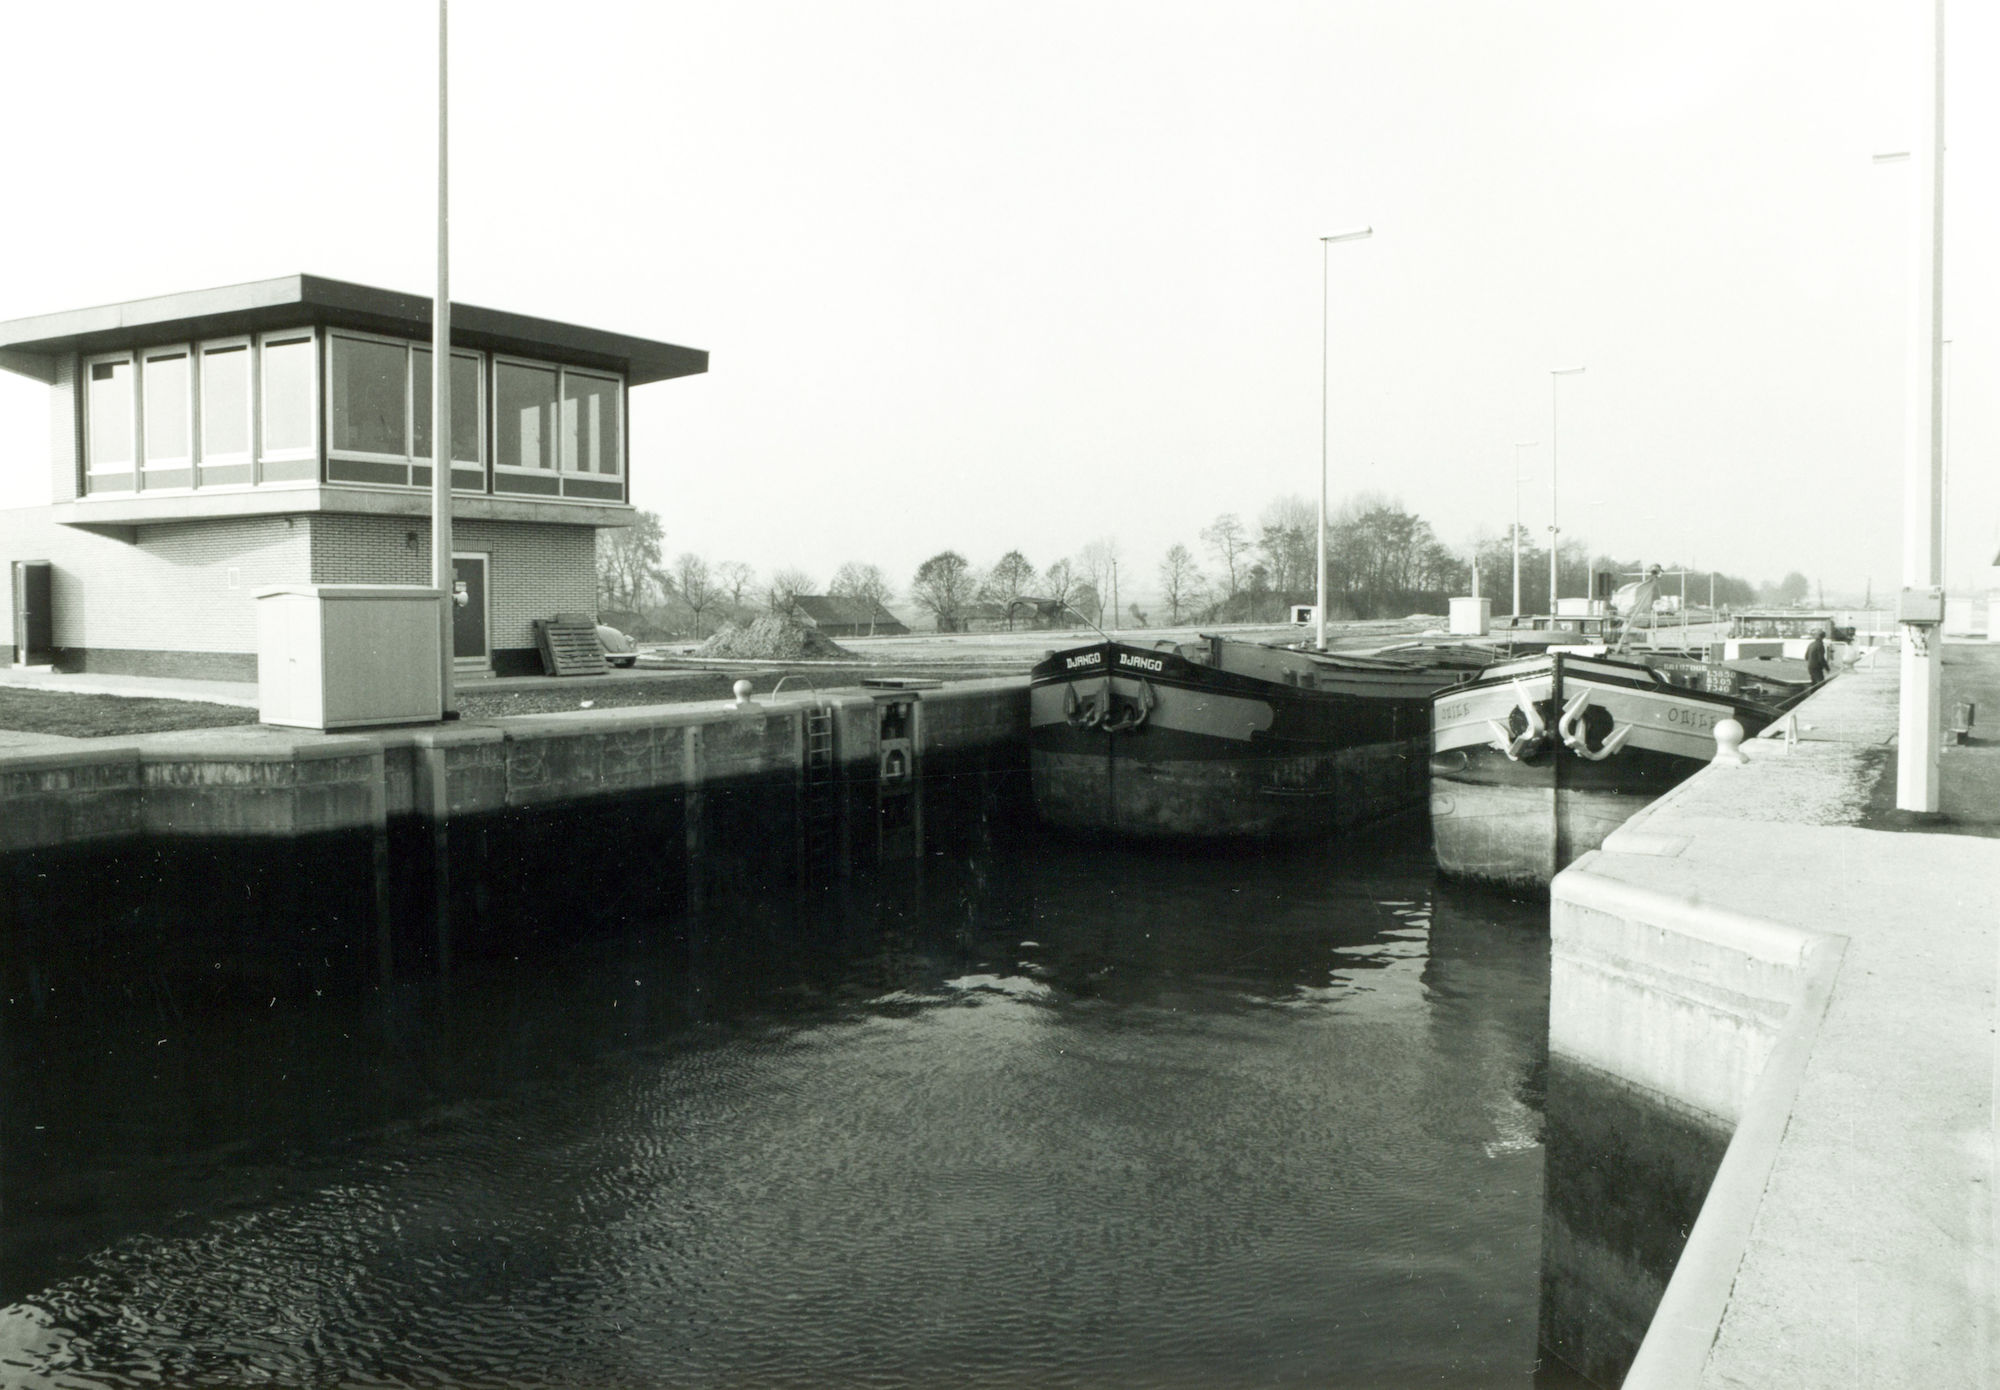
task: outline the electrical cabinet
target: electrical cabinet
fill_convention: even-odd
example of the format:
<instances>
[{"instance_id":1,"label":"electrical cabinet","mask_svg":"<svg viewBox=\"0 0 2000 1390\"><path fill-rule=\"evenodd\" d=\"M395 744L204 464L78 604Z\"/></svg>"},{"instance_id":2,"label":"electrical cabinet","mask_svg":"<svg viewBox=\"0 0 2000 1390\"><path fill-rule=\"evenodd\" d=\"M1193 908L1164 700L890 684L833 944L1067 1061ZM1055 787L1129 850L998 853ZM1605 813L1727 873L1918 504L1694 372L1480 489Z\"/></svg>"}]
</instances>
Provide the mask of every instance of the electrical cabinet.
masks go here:
<instances>
[{"instance_id":1,"label":"electrical cabinet","mask_svg":"<svg viewBox=\"0 0 2000 1390\"><path fill-rule=\"evenodd\" d=\"M388 724L434 722L442 718L441 636L437 590L425 586L283 585L256 591L260 718L264 723L324 730Z\"/></svg>"}]
</instances>

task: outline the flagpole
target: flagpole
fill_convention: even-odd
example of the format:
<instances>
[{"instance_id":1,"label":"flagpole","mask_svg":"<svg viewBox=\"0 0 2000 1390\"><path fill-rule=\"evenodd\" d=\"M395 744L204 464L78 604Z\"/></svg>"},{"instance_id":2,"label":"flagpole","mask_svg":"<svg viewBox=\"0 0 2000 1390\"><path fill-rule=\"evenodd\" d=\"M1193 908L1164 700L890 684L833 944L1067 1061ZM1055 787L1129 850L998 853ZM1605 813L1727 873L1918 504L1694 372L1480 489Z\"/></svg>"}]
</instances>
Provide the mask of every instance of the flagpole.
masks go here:
<instances>
[{"instance_id":1,"label":"flagpole","mask_svg":"<svg viewBox=\"0 0 2000 1390\"><path fill-rule=\"evenodd\" d=\"M441 708L444 719L457 719L454 628L455 598L451 479L451 318L448 272L448 0L438 0L437 254L432 343L433 584L439 594Z\"/></svg>"}]
</instances>

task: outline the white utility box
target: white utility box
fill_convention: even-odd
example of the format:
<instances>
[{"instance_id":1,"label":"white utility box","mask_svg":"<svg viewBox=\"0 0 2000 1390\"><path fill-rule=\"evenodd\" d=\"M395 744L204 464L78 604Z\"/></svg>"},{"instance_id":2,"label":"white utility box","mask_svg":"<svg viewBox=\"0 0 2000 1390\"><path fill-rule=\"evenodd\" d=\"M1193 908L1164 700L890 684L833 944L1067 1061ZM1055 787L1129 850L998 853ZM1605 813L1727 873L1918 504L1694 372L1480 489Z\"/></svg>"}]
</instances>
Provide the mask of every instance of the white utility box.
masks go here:
<instances>
[{"instance_id":1,"label":"white utility box","mask_svg":"<svg viewBox=\"0 0 2000 1390\"><path fill-rule=\"evenodd\" d=\"M1557 599L1556 616L1564 617L1575 616L1602 616L1603 608L1599 602L1587 597L1567 597Z\"/></svg>"},{"instance_id":2,"label":"white utility box","mask_svg":"<svg viewBox=\"0 0 2000 1390\"><path fill-rule=\"evenodd\" d=\"M1449 632L1453 635L1466 635L1485 636L1490 627L1492 615L1492 600L1487 597L1460 597L1449 598Z\"/></svg>"},{"instance_id":3,"label":"white utility box","mask_svg":"<svg viewBox=\"0 0 2000 1390\"><path fill-rule=\"evenodd\" d=\"M324 730L399 723L437 722L442 718L441 636L437 590L428 587L300 584L256 590L260 718L263 723Z\"/></svg>"}]
</instances>

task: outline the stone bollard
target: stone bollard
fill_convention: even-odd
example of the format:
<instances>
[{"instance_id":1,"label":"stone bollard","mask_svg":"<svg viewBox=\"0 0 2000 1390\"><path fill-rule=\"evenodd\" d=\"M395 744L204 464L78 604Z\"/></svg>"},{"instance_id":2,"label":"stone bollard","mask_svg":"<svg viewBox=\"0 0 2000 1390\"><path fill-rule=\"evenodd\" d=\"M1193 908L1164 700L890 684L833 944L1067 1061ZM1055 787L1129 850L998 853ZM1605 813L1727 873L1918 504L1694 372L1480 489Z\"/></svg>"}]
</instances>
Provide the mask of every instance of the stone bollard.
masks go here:
<instances>
[{"instance_id":1,"label":"stone bollard","mask_svg":"<svg viewBox=\"0 0 2000 1390\"><path fill-rule=\"evenodd\" d=\"M755 708L754 703L750 698L753 683L746 679L739 679L734 683L733 688L735 699L735 708L740 709Z\"/></svg>"},{"instance_id":2,"label":"stone bollard","mask_svg":"<svg viewBox=\"0 0 2000 1390\"><path fill-rule=\"evenodd\" d=\"M1740 750L1746 734L1741 723L1733 718L1724 718L1714 726L1713 736L1718 748L1712 763L1730 765L1747 764L1750 759Z\"/></svg>"}]
</instances>

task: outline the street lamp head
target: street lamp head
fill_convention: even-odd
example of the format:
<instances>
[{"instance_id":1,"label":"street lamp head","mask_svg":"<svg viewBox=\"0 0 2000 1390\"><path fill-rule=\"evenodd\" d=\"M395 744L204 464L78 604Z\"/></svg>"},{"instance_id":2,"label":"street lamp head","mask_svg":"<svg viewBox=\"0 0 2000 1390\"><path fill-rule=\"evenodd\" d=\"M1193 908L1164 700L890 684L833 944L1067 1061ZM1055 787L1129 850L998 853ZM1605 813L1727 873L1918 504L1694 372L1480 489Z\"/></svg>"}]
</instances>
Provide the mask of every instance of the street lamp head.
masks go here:
<instances>
[{"instance_id":1,"label":"street lamp head","mask_svg":"<svg viewBox=\"0 0 2000 1390\"><path fill-rule=\"evenodd\" d=\"M1320 237L1323 243L1341 242L1368 238L1372 236L1372 225Z\"/></svg>"},{"instance_id":2,"label":"street lamp head","mask_svg":"<svg viewBox=\"0 0 2000 1390\"><path fill-rule=\"evenodd\" d=\"M1551 374L1556 376L1572 374L1579 374L1586 371L1586 367L1582 365L1570 367L1551 369Z\"/></svg>"}]
</instances>

